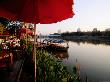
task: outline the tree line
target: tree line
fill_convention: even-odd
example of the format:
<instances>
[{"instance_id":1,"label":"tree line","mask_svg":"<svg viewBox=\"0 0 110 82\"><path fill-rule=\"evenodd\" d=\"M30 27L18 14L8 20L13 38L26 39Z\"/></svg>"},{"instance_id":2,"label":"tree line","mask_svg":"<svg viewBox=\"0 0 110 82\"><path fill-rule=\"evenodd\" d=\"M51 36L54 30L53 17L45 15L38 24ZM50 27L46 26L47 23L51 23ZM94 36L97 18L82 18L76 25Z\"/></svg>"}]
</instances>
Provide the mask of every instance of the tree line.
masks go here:
<instances>
[{"instance_id":1,"label":"tree line","mask_svg":"<svg viewBox=\"0 0 110 82\"><path fill-rule=\"evenodd\" d=\"M89 32L91 31L87 32L65 32L60 35L63 36L96 36L105 37L103 36L107 37L110 37L110 31L94 31L96 32L93 31Z\"/></svg>"}]
</instances>

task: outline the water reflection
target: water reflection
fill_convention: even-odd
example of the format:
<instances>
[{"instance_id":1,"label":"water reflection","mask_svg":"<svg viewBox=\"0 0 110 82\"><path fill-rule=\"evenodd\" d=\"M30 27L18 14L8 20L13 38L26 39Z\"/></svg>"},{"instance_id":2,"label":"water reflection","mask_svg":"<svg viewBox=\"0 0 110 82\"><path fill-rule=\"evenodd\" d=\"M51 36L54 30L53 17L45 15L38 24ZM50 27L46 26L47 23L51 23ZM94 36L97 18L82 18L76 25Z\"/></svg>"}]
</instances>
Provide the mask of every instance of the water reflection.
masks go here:
<instances>
[{"instance_id":1,"label":"water reflection","mask_svg":"<svg viewBox=\"0 0 110 82\"><path fill-rule=\"evenodd\" d=\"M82 81L80 82L104 82L102 81L106 82L110 82L110 63L109 65L110 59L110 45L108 45L106 44L110 42L105 42L104 44L104 41L102 45L102 43L98 43L98 41L77 41L79 42L75 41L71 41L70 40L69 45L70 46L68 50L69 57L67 61L66 60L66 65L68 65L71 69L71 65L72 67L74 63L75 66L76 64L77 66L76 61L78 61L78 63L80 66L80 74Z\"/></svg>"},{"instance_id":2,"label":"water reflection","mask_svg":"<svg viewBox=\"0 0 110 82\"><path fill-rule=\"evenodd\" d=\"M81 42L82 43L84 44L87 43L91 44L100 45L101 44L110 46L110 41L98 40L79 40L75 39L77 40L67 40L69 41L76 42L79 46Z\"/></svg>"}]
</instances>

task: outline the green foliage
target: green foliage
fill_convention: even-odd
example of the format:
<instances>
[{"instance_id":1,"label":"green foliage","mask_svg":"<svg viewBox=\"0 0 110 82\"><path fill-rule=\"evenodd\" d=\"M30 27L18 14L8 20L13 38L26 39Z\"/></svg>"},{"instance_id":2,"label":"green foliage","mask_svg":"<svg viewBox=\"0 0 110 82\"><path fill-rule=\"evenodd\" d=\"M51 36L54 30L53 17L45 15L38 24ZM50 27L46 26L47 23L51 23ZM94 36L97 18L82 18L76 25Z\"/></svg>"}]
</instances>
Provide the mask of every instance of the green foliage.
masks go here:
<instances>
[{"instance_id":1,"label":"green foliage","mask_svg":"<svg viewBox=\"0 0 110 82\"><path fill-rule=\"evenodd\" d=\"M37 50L37 82L78 82L77 77L78 76L74 73L75 74L71 74L67 71L67 67L63 65L61 61L57 59L50 55L48 55L48 53L42 50Z\"/></svg>"},{"instance_id":2,"label":"green foliage","mask_svg":"<svg viewBox=\"0 0 110 82\"><path fill-rule=\"evenodd\" d=\"M2 51L2 45L0 43L0 54Z\"/></svg>"},{"instance_id":3,"label":"green foliage","mask_svg":"<svg viewBox=\"0 0 110 82\"><path fill-rule=\"evenodd\" d=\"M22 45L26 45L26 40L25 39L21 39L20 42L21 47Z\"/></svg>"},{"instance_id":4,"label":"green foliage","mask_svg":"<svg viewBox=\"0 0 110 82\"><path fill-rule=\"evenodd\" d=\"M0 23L4 25L5 27L9 24L9 20L5 18L1 17L0 18Z\"/></svg>"},{"instance_id":5,"label":"green foliage","mask_svg":"<svg viewBox=\"0 0 110 82\"><path fill-rule=\"evenodd\" d=\"M29 44L27 50L28 53L31 54L33 49L33 45L31 44Z\"/></svg>"}]
</instances>

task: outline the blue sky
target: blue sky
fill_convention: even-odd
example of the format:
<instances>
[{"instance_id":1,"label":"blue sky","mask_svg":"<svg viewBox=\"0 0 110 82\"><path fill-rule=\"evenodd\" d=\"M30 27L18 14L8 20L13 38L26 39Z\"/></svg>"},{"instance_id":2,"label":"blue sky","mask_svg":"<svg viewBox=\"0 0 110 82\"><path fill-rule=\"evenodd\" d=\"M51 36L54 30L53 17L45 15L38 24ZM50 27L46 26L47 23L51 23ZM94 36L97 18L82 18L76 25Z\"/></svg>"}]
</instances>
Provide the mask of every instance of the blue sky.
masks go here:
<instances>
[{"instance_id":1,"label":"blue sky","mask_svg":"<svg viewBox=\"0 0 110 82\"><path fill-rule=\"evenodd\" d=\"M38 33L47 34L58 32L58 30L61 30L61 32L65 32L67 31L71 32L73 31L77 31L77 28L80 28L82 32L83 31L90 31L94 28L98 28L100 30L105 30L106 28L110 28L110 0L74 0L73 11L75 12L75 16L74 14L73 18L70 18L61 22L60 22L53 24L38 24L37 27L37 31Z\"/></svg>"}]
</instances>

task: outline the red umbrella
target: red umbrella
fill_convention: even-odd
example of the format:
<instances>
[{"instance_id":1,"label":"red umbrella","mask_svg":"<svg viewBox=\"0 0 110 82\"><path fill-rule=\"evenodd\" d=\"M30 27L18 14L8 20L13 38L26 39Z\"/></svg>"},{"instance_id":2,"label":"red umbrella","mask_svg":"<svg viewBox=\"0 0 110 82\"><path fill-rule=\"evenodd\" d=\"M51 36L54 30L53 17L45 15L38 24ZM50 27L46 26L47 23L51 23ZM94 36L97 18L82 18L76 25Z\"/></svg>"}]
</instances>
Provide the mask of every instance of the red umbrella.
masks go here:
<instances>
[{"instance_id":1,"label":"red umbrella","mask_svg":"<svg viewBox=\"0 0 110 82\"><path fill-rule=\"evenodd\" d=\"M42 23L44 24L55 23L59 21L61 21L68 18L72 17L75 14L72 12L72 8L73 0L0 0L0 16L2 16L8 18L12 20L17 20L25 22L34 23Z\"/></svg>"},{"instance_id":2,"label":"red umbrella","mask_svg":"<svg viewBox=\"0 0 110 82\"><path fill-rule=\"evenodd\" d=\"M72 12L72 8L73 0L0 0L0 16L2 16L12 20L16 20L25 22L34 23L35 25L36 28L36 23L46 24L55 23L71 17L75 14ZM36 60L36 55L35 51L36 53L35 44L34 46L35 62ZM36 62L35 64L35 73L36 71ZM34 41L36 42L36 37L33 39L35 39ZM36 77L36 72L35 74L35 79ZM36 80L34 81L36 82Z\"/></svg>"},{"instance_id":3,"label":"red umbrella","mask_svg":"<svg viewBox=\"0 0 110 82\"><path fill-rule=\"evenodd\" d=\"M4 10L0 8L0 17L4 17L10 19L17 20L15 18L15 14L12 13L8 11Z\"/></svg>"}]
</instances>

